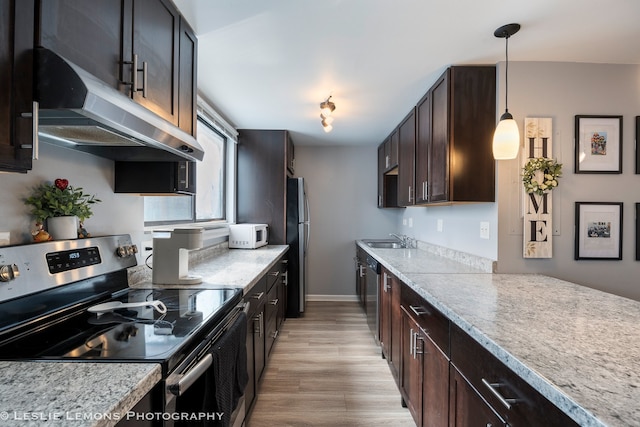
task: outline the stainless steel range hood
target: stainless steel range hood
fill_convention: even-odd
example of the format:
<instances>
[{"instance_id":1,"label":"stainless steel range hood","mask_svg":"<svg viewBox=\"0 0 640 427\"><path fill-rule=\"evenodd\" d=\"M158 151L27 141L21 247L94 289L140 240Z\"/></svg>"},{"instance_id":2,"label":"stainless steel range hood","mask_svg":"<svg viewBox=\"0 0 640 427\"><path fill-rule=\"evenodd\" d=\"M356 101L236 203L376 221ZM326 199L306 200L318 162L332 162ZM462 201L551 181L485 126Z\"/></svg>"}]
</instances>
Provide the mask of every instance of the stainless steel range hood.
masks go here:
<instances>
[{"instance_id":1,"label":"stainless steel range hood","mask_svg":"<svg viewBox=\"0 0 640 427\"><path fill-rule=\"evenodd\" d=\"M36 99L39 104L38 133L42 141L64 146L115 160L128 161L167 161L202 160L204 153L202 148L192 136L138 104L122 93L104 83L84 70L47 49L36 48Z\"/></svg>"}]
</instances>

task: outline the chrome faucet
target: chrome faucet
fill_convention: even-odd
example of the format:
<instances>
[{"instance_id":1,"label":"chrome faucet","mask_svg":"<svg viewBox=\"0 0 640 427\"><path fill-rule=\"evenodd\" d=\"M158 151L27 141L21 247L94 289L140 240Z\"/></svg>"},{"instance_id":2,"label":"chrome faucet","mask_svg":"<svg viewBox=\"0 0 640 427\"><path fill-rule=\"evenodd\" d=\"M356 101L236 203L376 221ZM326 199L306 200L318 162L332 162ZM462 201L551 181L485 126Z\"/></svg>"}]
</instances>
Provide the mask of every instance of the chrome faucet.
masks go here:
<instances>
[{"instance_id":1,"label":"chrome faucet","mask_svg":"<svg viewBox=\"0 0 640 427\"><path fill-rule=\"evenodd\" d=\"M399 240L402 247L405 248L411 248L412 246L411 244L413 239L404 234L400 236L394 233L390 233L389 235Z\"/></svg>"}]
</instances>

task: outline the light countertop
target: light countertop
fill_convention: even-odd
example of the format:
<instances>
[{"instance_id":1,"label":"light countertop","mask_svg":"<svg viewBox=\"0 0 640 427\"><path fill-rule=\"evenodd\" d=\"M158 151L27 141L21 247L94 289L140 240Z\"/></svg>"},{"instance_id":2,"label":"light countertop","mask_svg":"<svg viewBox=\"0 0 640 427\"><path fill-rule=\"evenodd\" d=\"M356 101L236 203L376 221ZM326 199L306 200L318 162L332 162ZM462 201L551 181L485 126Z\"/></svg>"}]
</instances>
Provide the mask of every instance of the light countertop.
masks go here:
<instances>
[{"instance_id":1,"label":"light countertop","mask_svg":"<svg viewBox=\"0 0 640 427\"><path fill-rule=\"evenodd\" d=\"M288 249L288 245L269 245L254 249L230 249L225 244L190 253L189 268L189 274L202 276L202 283L194 285L174 285L152 284L151 279L151 270L142 265L130 270L130 286L136 288L145 288L156 287L173 288L182 287L207 289L224 288L242 288L245 294L259 281Z\"/></svg>"},{"instance_id":2,"label":"light countertop","mask_svg":"<svg viewBox=\"0 0 640 427\"><path fill-rule=\"evenodd\" d=\"M127 417L127 413L161 378L161 369L159 364L149 363L77 363L45 361L41 362L0 362L0 426L14 427L19 426L94 427L114 426L119 420Z\"/></svg>"},{"instance_id":3,"label":"light countertop","mask_svg":"<svg viewBox=\"0 0 640 427\"><path fill-rule=\"evenodd\" d=\"M452 264L451 260L422 249L373 249L358 240L358 245L373 256L401 280L412 288L548 399L583 426L640 426L640 302L617 296L547 276L530 274L492 274L484 267Z\"/></svg>"},{"instance_id":4,"label":"light countertop","mask_svg":"<svg viewBox=\"0 0 640 427\"><path fill-rule=\"evenodd\" d=\"M112 426L125 417L127 413L161 378L160 364L150 363L59 362L51 361L0 362L0 426L41 426L45 425L81 427L95 427ZM230 250L223 245L198 251L190 260L190 272L203 275L203 283L199 285L182 285L191 288L217 288L224 287L243 288L245 293L267 272L287 250L288 246L268 246L253 250ZM143 265L129 269L130 287L178 287L175 285L151 285L151 269Z\"/></svg>"}]
</instances>

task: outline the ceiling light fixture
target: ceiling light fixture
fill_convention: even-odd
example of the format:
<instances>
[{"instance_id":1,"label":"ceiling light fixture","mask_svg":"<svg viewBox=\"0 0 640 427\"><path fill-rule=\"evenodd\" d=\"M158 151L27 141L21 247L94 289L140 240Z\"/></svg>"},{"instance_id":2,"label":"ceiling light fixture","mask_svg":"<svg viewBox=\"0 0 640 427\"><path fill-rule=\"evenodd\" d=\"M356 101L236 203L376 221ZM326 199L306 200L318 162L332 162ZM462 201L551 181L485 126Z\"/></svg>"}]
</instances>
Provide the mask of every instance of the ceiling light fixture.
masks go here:
<instances>
[{"instance_id":1,"label":"ceiling light fixture","mask_svg":"<svg viewBox=\"0 0 640 427\"><path fill-rule=\"evenodd\" d=\"M321 114L320 113L321 122L325 132L330 132L333 128L331 124L333 121L332 113L336 108L334 103L330 101L332 96L330 95L327 99L320 104Z\"/></svg>"},{"instance_id":2,"label":"ceiling light fixture","mask_svg":"<svg viewBox=\"0 0 640 427\"><path fill-rule=\"evenodd\" d=\"M505 73L505 113L501 116L498 124L495 130L493 140L493 155L496 160L516 159L520 146L520 137L518 127L513 117L508 111L508 38L519 31L521 25L514 23L502 26L495 30L494 36L500 38L505 38L506 45L505 56L506 60Z\"/></svg>"}]
</instances>

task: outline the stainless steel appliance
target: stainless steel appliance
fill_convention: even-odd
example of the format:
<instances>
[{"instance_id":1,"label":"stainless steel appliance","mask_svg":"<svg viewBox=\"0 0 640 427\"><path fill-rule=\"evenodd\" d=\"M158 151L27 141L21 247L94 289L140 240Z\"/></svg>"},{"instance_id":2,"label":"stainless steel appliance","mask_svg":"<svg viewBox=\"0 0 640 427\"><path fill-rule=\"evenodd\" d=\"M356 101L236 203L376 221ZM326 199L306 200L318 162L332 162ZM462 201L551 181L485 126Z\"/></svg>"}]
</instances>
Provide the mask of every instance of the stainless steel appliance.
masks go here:
<instances>
[{"instance_id":1,"label":"stainless steel appliance","mask_svg":"<svg viewBox=\"0 0 640 427\"><path fill-rule=\"evenodd\" d=\"M309 245L310 229L310 213L309 204L304 177L287 178L287 195L286 199L287 209L287 218L286 242L290 247L290 257L288 267L287 312L287 317L299 317L305 310L305 304L308 280L308 262L307 258Z\"/></svg>"},{"instance_id":2,"label":"stainless steel appliance","mask_svg":"<svg viewBox=\"0 0 640 427\"><path fill-rule=\"evenodd\" d=\"M194 137L133 101L115 89L108 86L88 72L48 49L37 47L34 51L36 65L38 133L45 141L116 160L131 161L166 161L203 160L204 150Z\"/></svg>"},{"instance_id":3,"label":"stainless steel appliance","mask_svg":"<svg viewBox=\"0 0 640 427\"><path fill-rule=\"evenodd\" d=\"M377 343L379 343L379 299L380 279L381 267L377 260L367 254L366 261L366 282L365 301L367 322L371 331L372 332Z\"/></svg>"},{"instance_id":4,"label":"stainless steel appliance","mask_svg":"<svg viewBox=\"0 0 640 427\"><path fill-rule=\"evenodd\" d=\"M212 373L222 372L243 388L246 383L246 332L247 322L241 289L133 289L128 287L127 268L136 265L135 248L128 235L122 235L24 245L0 248L0 360L59 360L70 361L158 363L162 367L162 380L143 400L149 403L145 411L165 413L186 412L226 412L226 422L245 419L243 413L211 407L202 397L221 380L228 380ZM231 356L235 362L216 370L217 360ZM234 407L243 408L242 397L237 394L229 397ZM122 306L109 309L99 304L110 303ZM166 426L174 425L172 417L163 421Z\"/></svg>"}]
</instances>

